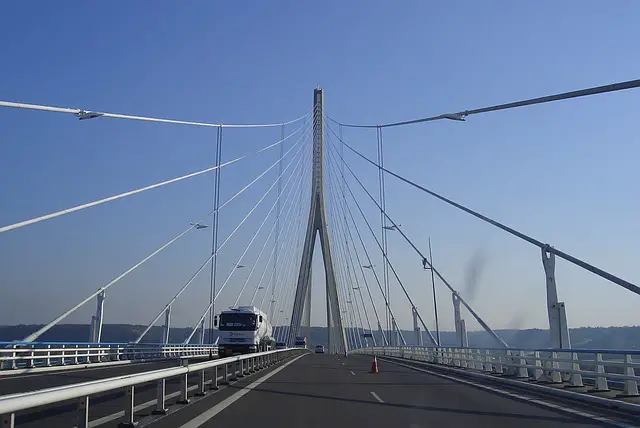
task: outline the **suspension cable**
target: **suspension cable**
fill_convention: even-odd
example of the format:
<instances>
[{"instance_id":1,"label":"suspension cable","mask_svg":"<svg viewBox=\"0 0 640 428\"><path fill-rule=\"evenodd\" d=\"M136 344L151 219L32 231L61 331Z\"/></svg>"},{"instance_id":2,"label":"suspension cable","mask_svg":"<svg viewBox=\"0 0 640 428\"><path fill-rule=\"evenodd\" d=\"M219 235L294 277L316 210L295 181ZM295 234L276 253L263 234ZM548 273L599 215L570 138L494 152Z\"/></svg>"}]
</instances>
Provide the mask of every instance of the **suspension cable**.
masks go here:
<instances>
[{"instance_id":1,"label":"suspension cable","mask_svg":"<svg viewBox=\"0 0 640 428\"><path fill-rule=\"evenodd\" d=\"M0 233L20 228L29 225L61 216L109 202L140 193L170 184L198 176L233 164L249 157L263 152L282 143L300 131L306 125L303 125L283 139L269 145L255 152L247 154L224 163L218 166L215 166L174 178L133 190L129 191L105 198L66 209L9 225L0 227Z\"/></svg>"},{"instance_id":2,"label":"suspension cable","mask_svg":"<svg viewBox=\"0 0 640 428\"><path fill-rule=\"evenodd\" d=\"M424 255L413 243L408 237L385 211L382 212L391 223L395 230L397 230L406 241L416 252L421 258L423 266L428 266L442 281L450 290L451 292L455 294L483 328L497 341L503 346L507 347L508 346L504 340L492 329L486 323L471 307L438 271L433 266L430 260L428 260ZM360 186L374 203L380 208L380 206L374 198L344 159L345 158L341 158L342 163L344 164ZM334 151L338 151L334 147L331 147ZM350 187L349 190L353 196Z\"/></svg>"},{"instance_id":3,"label":"suspension cable","mask_svg":"<svg viewBox=\"0 0 640 428\"><path fill-rule=\"evenodd\" d=\"M354 218L353 214L350 209L348 205L346 205L347 211L358 236L368 262L382 296L386 306L388 309L388 302L381 283L376 272L373 268L373 263L370 257L363 240ZM378 320L379 328L383 338L383 342L387 345L389 344L387 337L384 330L382 328L378 314L372 299L372 304ZM391 315L393 316L393 312L390 310ZM364 270L362 273L364 277Z\"/></svg>"},{"instance_id":4,"label":"suspension cable","mask_svg":"<svg viewBox=\"0 0 640 428\"><path fill-rule=\"evenodd\" d=\"M544 103L599 94L618 91L640 87L640 79L636 80L628 81L590 88L530 99L492 106L470 110L466 110L455 113L444 114L418 119L389 123L382 125L358 125L341 123L333 119L327 118L337 124L342 126L356 128L383 128L407 125L445 119L449 120L464 121L466 117L471 115L520 107Z\"/></svg>"},{"instance_id":5,"label":"suspension cable","mask_svg":"<svg viewBox=\"0 0 640 428\"><path fill-rule=\"evenodd\" d=\"M310 111L298 118L284 123L254 124L221 124L168 119L140 116L128 115L117 113L100 112L74 108L69 108L32 104L4 101L0 101L0 107L33 110L71 114L76 116L81 120L101 117L152 122L185 125L203 127L214 127L219 128L223 127L232 128L256 128L275 127L293 123L300 121L310 114Z\"/></svg>"},{"instance_id":6,"label":"suspension cable","mask_svg":"<svg viewBox=\"0 0 640 428\"><path fill-rule=\"evenodd\" d=\"M238 263L241 262L253 243L266 222L266 221L278 204L280 200L282 194L280 193L277 197L273 205L261 223L256 232L251 239L243 252L239 258ZM301 155L300 159L287 180L284 185L285 189L286 189L294 175L297 175L297 173L303 171L303 165L302 160L305 158ZM220 292L224 288L232 276L236 269L233 269L228 276L221 287ZM244 285L240 290L240 291L234 303L234 307L238 302L244 290Z\"/></svg>"},{"instance_id":7,"label":"suspension cable","mask_svg":"<svg viewBox=\"0 0 640 428\"><path fill-rule=\"evenodd\" d=\"M346 229L352 245L361 273L375 315L377 322L379 331L382 333L383 342L386 342L385 336L381 327L382 326L379 315L376 308L368 282L368 281L364 272L364 268L360 258L350 229L347 224ZM364 299L358 282L358 286L362 303L370 330L372 334L372 338L375 346L376 341L370 323ZM346 200L338 204L344 213L345 211L344 206L346 206ZM348 250L349 257L351 258L351 252ZM370 265L373 266L370 259L369 260ZM357 282L357 275L354 274Z\"/></svg>"},{"instance_id":8,"label":"suspension cable","mask_svg":"<svg viewBox=\"0 0 640 428\"><path fill-rule=\"evenodd\" d=\"M276 216L276 220L271 228L269 233L266 238L261 248L259 253L254 262L247 277L244 282L238 295L233 305L235 307L238 303L261 257L269 242L269 238L272 236L274 231L277 231L277 225L279 224L279 220L281 216L281 212L277 212ZM282 204L286 206L289 202L292 195L296 193L301 187L301 180L298 180L296 186L290 189L285 200ZM301 174L304 170L300 170ZM278 207L280 207L280 203L278 203ZM289 211L287 209L287 214ZM257 286L256 289L257 292Z\"/></svg>"},{"instance_id":9,"label":"suspension cable","mask_svg":"<svg viewBox=\"0 0 640 428\"><path fill-rule=\"evenodd\" d=\"M285 309L279 310L286 307L288 300L293 298L292 293L295 288L295 279L293 276L295 272L296 262L296 255L301 253L305 240L298 238L304 236L303 231L304 224L303 219L304 205L299 203L299 210L295 226L291 228L295 233L290 234L293 242L290 245L291 251L289 252L290 256L287 260L282 270L281 279L274 282L274 287L281 283L275 303L275 316L273 321L274 325L279 321L281 312L284 312ZM285 340L289 325L286 325L282 330L281 341ZM287 290L282 299L283 290L288 282L292 284ZM307 175L311 178L311 173ZM308 163L310 168L311 163ZM291 280L289 281L290 276Z\"/></svg>"},{"instance_id":10,"label":"suspension cable","mask_svg":"<svg viewBox=\"0 0 640 428\"><path fill-rule=\"evenodd\" d=\"M291 220L291 215L294 211L293 210L295 203L293 196L298 194L302 189L302 184L303 180L302 179L297 182L297 188L287 196L287 200L282 204L287 207L283 216L281 210L279 215L270 232L270 236L275 229L276 231L281 217L284 221L284 224L289 224ZM249 305L253 305L259 289L260 289L265 274L270 265L271 260L275 255L276 247L274 244L270 255L266 262L263 272L255 288ZM290 228L287 228L282 236L278 236L278 242L282 241L287 244L289 235ZM252 268L252 273L268 243L268 237L264 245L259 254ZM305 167L304 171L302 173L303 178L309 167ZM273 287L272 289L272 301L276 300L273 294ZM273 307L270 316L273 319ZM251 273L247 279L248 281ZM266 291L264 296L266 296Z\"/></svg>"},{"instance_id":11,"label":"suspension cable","mask_svg":"<svg viewBox=\"0 0 640 428\"><path fill-rule=\"evenodd\" d=\"M347 211L356 231L368 261L371 270L373 274L384 301L385 306L389 313L391 319L395 322L395 316L389 304L386 293L384 292L383 285L374 268L368 250L367 250L354 217L348 205L347 205L345 200L343 203L343 208ZM380 319L378 318L376 309L372 298L372 304L374 307L374 311L379 322L379 327L382 334L385 345L390 345L389 337L387 335L390 331L385 331L380 323ZM398 331L403 342L406 343L403 335L401 331ZM333 198L337 201L337 197L334 191ZM330 167L334 168L332 164L329 162ZM364 272L362 268L362 273L364 277ZM369 231L372 231L371 227ZM349 188L347 184L347 189Z\"/></svg>"},{"instance_id":12,"label":"suspension cable","mask_svg":"<svg viewBox=\"0 0 640 428\"><path fill-rule=\"evenodd\" d=\"M569 262L612 282L636 294L640 295L640 288L632 283L594 266L538 240L494 220L451 200L432 191L385 168L381 167L343 141L342 142L347 148L357 155L371 164L382 169L389 174L410 185L438 199L490 224L519 238L547 252L555 255ZM331 127L326 127L338 138L339 138Z\"/></svg>"},{"instance_id":13,"label":"suspension cable","mask_svg":"<svg viewBox=\"0 0 640 428\"><path fill-rule=\"evenodd\" d=\"M247 245L246 245L245 249L234 267L231 271L214 297L213 301L209 303L202 316L200 317L198 322L193 326L190 334L184 343L188 343L196 332L200 325L200 324L209 311L212 310L216 300L231 278L237 269L235 268L242 260L250 248L265 224L271 214L276 207L281 195L279 195L272 205ZM301 156L296 165L296 166L289 176L285 185L286 188L296 172L302 164L303 157ZM234 304L234 308L242 292L244 288L243 288ZM297 157L298 152L297 151L293 158ZM303 147L302 145L299 150Z\"/></svg>"},{"instance_id":14,"label":"suspension cable","mask_svg":"<svg viewBox=\"0 0 640 428\"><path fill-rule=\"evenodd\" d=\"M409 301L411 305L415 310L425 330L429 336L432 342L437 345L436 341L431 332L424 322L420 314L412 300L404 285L400 279L395 269L389 259L387 255L375 234L370 224L360 206L348 183L346 187L352 197L366 224L373 236L376 243L379 247L382 252L383 250L383 255L386 261L388 262L391 269L402 290ZM333 156L331 149L328 153ZM336 162L335 159L331 158Z\"/></svg>"},{"instance_id":15,"label":"suspension cable","mask_svg":"<svg viewBox=\"0 0 640 428\"><path fill-rule=\"evenodd\" d=\"M341 204L336 203L338 208L334 210L342 211L344 223L341 227L342 231L340 236L344 236L343 249L343 253L348 260L346 260L347 265L347 269L351 266L356 285L353 291L358 291L369 330L372 335L374 346L376 345L375 335L374 337L369 317L361 290L361 286L356 271L353 267L354 265L352 256L349 250L348 239L351 235L349 231L345 213ZM355 298L357 311L361 326L364 326L361 315L357 297ZM358 257L358 263L360 264L359 258L357 252L356 253L356 257ZM375 313L375 306L372 299L372 303ZM364 274L362 266L361 264L360 268ZM343 201L346 201L343 193ZM357 251L355 247L353 251ZM363 277L366 282L366 277ZM365 341L368 343L365 336ZM347 230L348 234L344 232ZM362 329L364 332L364 327ZM377 311L376 316L377 318Z\"/></svg>"},{"instance_id":16,"label":"suspension cable","mask_svg":"<svg viewBox=\"0 0 640 428\"><path fill-rule=\"evenodd\" d=\"M344 230L344 225L341 220L346 221L346 213L340 214L339 210L335 208L333 202L328 205L333 208L332 210L334 220L336 224L334 228L338 236L344 236L345 242L339 238L335 238L336 233L332 234L334 238L334 245L338 259L340 268L339 268L342 278L343 284L340 284L344 287L343 292L346 303L350 304L353 310L352 285L353 281L351 276L345 243L347 235ZM360 319L360 329L364 332L362 317L359 311L356 297L356 312L348 312L351 317L351 322L355 327L357 334L357 339L354 337L353 341L358 343L362 348L362 340L358 326L357 320ZM356 283L359 284L356 276ZM346 301L347 297L350 300ZM341 181L341 188L343 184Z\"/></svg>"},{"instance_id":17,"label":"suspension cable","mask_svg":"<svg viewBox=\"0 0 640 428\"><path fill-rule=\"evenodd\" d=\"M219 233L219 214L220 192L221 172L219 168L215 172L214 176L213 191L213 206L214 214L212 223L212 238L211 253L213 259L210 265L210 285L209 302L212 308L209 318L209 342L213 344L214 322L214 317L213 317L215 305L214 299L217 285L217 256ZM218 128L215 160L217 166L221 163L223 136L223 128Z\"/></svg>"},{"instance_id":18,"label":"suspension cable","mask_svg":"<svg viewBox=\"0 0 640 428\"><path fill-rule=\"evenodd\" d=\"M234 235L244 223L253 213L275 186L277 184L277 180L272 184L258 201L239 223L231 233L227 237L218 248L216 252L207 258L207 259L178 292L165 306L157 315L141 334L133 343L138 343L143 338L165 311L190 285L204 268L217 254ZM287 165L283 173L288 169L296 157L295 154L291 161ZM214 302L219 295L223 288L222 286L214 297ZM210 309L211 305L207 310L208 311Z\"/></svg>"},{"instance_id":19,"label":"suspension cable","mask_svg":"<svg viewBox=\"0 0 640 428\"><path fill-rule=\"evenodd\" d=\"M285 265L288 266L292 263L295 256L295 249L297 245L295 241L297 235L293 232L298 228L301 223L302 213L303 206L301 202L299 208L298 220L295 227L291 228L287 228L285 233L292 232L287 239L291 238L290 248L292 249L287 255ZM275 293L275 289L277 282L277 277L275 282L273 284L273 288L270 280L268 283L266 289L262 296L260 307L264 307L264 302L267 295L268 290L272 288L272 293ZM268 267L268 263L274 255L275 246L273 250L261 277L257 288L259 289L263 282L264 276ZM273 298L271 304L273 308L274 300L278 300ZM300 195L301 197L305 191L301 191ZM312 162L308 162L309 168ZM308 178L312 175L308 174ZM254 300L256 294L254 292ZM286 276L282 276L283 278Z\"/></svg>"},{"instance_id":20,"label":"suspension cable","mask_svg":"<svg viewBox=\"0 0 640 428\"><path fill-rule=\"evenodd\" d=\"M174 243L193 229L197 227L199 223L216 212L215 209L193 223L186 229L177 235L137 263L108 283L103 286L73 307L62 314L32 334L22 339L22 342L32 342L48 330L104 291L124 278L159 253ZM277 165L277 161L268 168L248 185L236 193L224 203L218 207L218 211L225 206L247 189L260 178Z\"/></svg>"}]
</instances>

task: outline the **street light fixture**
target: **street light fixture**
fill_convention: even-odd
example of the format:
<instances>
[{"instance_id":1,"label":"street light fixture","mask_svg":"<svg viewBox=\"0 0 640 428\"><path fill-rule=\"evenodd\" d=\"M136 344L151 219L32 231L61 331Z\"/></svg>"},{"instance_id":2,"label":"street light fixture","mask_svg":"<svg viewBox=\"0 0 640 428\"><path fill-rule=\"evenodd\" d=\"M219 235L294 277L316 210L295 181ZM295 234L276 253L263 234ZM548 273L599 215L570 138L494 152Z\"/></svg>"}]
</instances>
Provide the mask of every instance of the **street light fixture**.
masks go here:
<instances>
[{"instance_id":1,"label":"street light fixture","mask_svg":"<svg viewBox=\"0 0 640 428\"><path fill-rule=\"evenodd\" d=\"M385 226L382 227L385 229L391 231L397 231L401 224L397 224L399 225Z\"/></svg>"},{"instance_id":2,"label":"street light fixture","mask_svg":"<svg viewBox=\"0 0 640 428\"><path fill-rule=\"evenodd\" d=\"M190 222L190 225L195 227L195 229L200 230L198 229L203 229L208 227L208 225L204 225L204 224Z\"/></svg>"},{"instance_id":3,"label":"street light fixture","mask_svg":"<svg viewBox=\"0 0 640 428\"><path fill-rule=\"evenodd\" d=\"M362 265L363 268L368 269L372 269L376 266L375 265L371 265L372 264L368 265Z\"/></svg>"}]
</instances>

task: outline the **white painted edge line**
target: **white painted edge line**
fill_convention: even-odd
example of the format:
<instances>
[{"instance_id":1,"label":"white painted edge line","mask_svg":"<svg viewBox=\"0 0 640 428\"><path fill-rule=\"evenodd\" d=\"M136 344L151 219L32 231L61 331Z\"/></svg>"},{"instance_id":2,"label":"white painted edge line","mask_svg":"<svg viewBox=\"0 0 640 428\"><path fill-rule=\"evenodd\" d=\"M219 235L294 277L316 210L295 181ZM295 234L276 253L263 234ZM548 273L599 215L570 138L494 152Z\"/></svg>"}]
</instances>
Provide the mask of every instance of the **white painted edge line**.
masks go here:
<instances>
[{"instance_id":1,"label":"white painted edge line","mask_svg":"<svg viewBox=\"0 0 640 428\"><path fill-rule=\"evenodd\" d=\"M500 389L448 375L439 373L426 369L405 364L389 359L388 362L414 370L418 371L457 382L469 385L523 401L537 404L541 406L588 418L594 420L614 426L624 428L633 428L637 426L633 425L629 425L603 417L551 403L545 401L506 391Z\"/></svg>"},{"instance_id":2,"label":"white painted edge line","mask_svg":"<svg viewBox=\"0 0 640 428\"><path fill-rule=\"evenodd\" d=\"M370 390L370 394L379 402L381 403L385 403L384 402L375 392L371 391Z\"/></svg>"},{"instance_id":3,"label":"white painted edge line","mask_svg":"<svg viewBox=\"0 0 640 428\"><path fill-rule=\"evenodd\" d=\"M278 373L294 362L309 354L305 353L285 363L281 366L246 386L242 389L209 409L188 422L180 426L180 428L198 428L214 417L219 413L244 396L271 377Z\"/></svg>"}]
</instances>

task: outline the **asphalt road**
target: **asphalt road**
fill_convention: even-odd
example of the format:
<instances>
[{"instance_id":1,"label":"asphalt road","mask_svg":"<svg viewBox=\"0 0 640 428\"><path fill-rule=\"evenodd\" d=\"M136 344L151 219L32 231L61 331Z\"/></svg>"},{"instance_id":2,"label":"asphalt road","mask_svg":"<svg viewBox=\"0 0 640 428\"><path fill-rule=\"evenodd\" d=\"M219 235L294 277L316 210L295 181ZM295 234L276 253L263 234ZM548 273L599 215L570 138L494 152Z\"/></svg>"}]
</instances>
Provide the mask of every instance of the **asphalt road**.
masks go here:
<instances>
[{"instance_id":1,"label":"asphalt road","mask_svg":"<svg viewBox=\"0 0 640 428\"><path fill-rule=\"evenodd\" d=\"M187 406L152 424L154 428L175 428L218 427L222 426L271 428L292 427L324 428L359 427L411 428L473 426L478 427L534 427L567 428L603 426L596 421L544 408L534 404L483 391L477 388L380 361L380 374L369 374L371 359L360 356L343 357L310 354L296 360L282 369L276 368L258 385L250 383L264 376L263 372L219 392Z\"/></svg>"}]
</instances>

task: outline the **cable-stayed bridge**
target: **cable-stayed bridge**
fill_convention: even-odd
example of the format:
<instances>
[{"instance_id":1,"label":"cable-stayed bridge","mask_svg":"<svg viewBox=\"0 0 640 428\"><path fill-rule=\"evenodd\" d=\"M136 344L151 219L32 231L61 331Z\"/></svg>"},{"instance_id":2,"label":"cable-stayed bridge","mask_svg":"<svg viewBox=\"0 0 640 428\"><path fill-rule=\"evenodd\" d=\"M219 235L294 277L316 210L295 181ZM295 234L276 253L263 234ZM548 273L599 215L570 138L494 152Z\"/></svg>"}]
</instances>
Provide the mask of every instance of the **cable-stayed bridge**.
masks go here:
<instances>
[{"instance_id":1,"label":"cable-stayed bridge","mask_svg":"<svg viewBox=\"0 0 640 428\"><path fill-rule=\"evenodd\" d=\"M211 209L197 218L184 218L184 229L168 232L162 242L109 281L80 296L66 295L69 306L51 321L30 331L20 340L3 342L0 351L0 414L3 426L126 426L189 427L226 425L247 426L403 425L408 426L575 426L598 425L633 426L640 420L639 388L640 351L629 349L589 349L572 347L565 302L559 300L556 279L556 261L576 266L638 296L640 288L632 282L450 198L398 170L386 168L384 137L387 129L434 121L464 122L471 116L640 87L640 79L538 98L386 124L346 124L331 115L325 105L323 89L314 89L311 111L288 122L262 124L221 124L158 118L97 111L0 101L0 107L32 111L23 114L61 113L91 123L118 119L167 126L210 128L216 139L209 167L99 199L0 226L0 239L43 222L53 228L62 216L78 216L118 200L125 200L203 175L212 177ZM417 198L433 198L538 249L546 292L550 347L511 347L433 261L431 244L401 224L408 219L392 216L387 209L387 181L394 180L415 190ZM151 267L150 261L188 236L210 232L210 246L195 270L173 289L165 304L153 309L149 322L127 341L104 341L105 316L110 312L109 294L134 272ZM274 327L271 341L249 353L229 355L218 337L222 328L222 299L233 308L254 307L261 311L259 322L265 317ZM433 300L427 303L414 295L411 281L394 262L387 235L400 237L421 269ZM228 133L279 129L281 137L228 160L222 155ZM187 307L192 323L182 340L175 340L173 319L182 299L203 277L208 282L197 307ZM94 308L86 324L86 339L73 342L43 340L60 325L88 307ZM312 306L318 298L326 303L327 347L295 347L299 337L310 338ZM238 169L268 153L278 155L242 185L224 180L225 170ZM244 216L233 215L229 234L221 234L220 221L231 204L251 194L255 185L264 189L248 203ZM376 131L377 158L367 157L344 134L348 128L352 132ZM493 341L492 347L469 347L466 321L479 325ZM312 293L313 261L316 247L324 267L324 286L320 295ZM453 319L456 343L444 343L441 333L441 320ZM221 269L219 256L234 245L240 250L230 269ZM377 171L378 188L369 187L357 169L365 165ZM411 314L414 330L408 335L398 323L402 314ZM437 306L437 294L445 292L451 296L450 307ZM367 215L365 204L375 206L376 216Z\"/></svg>"}]
</instances>

